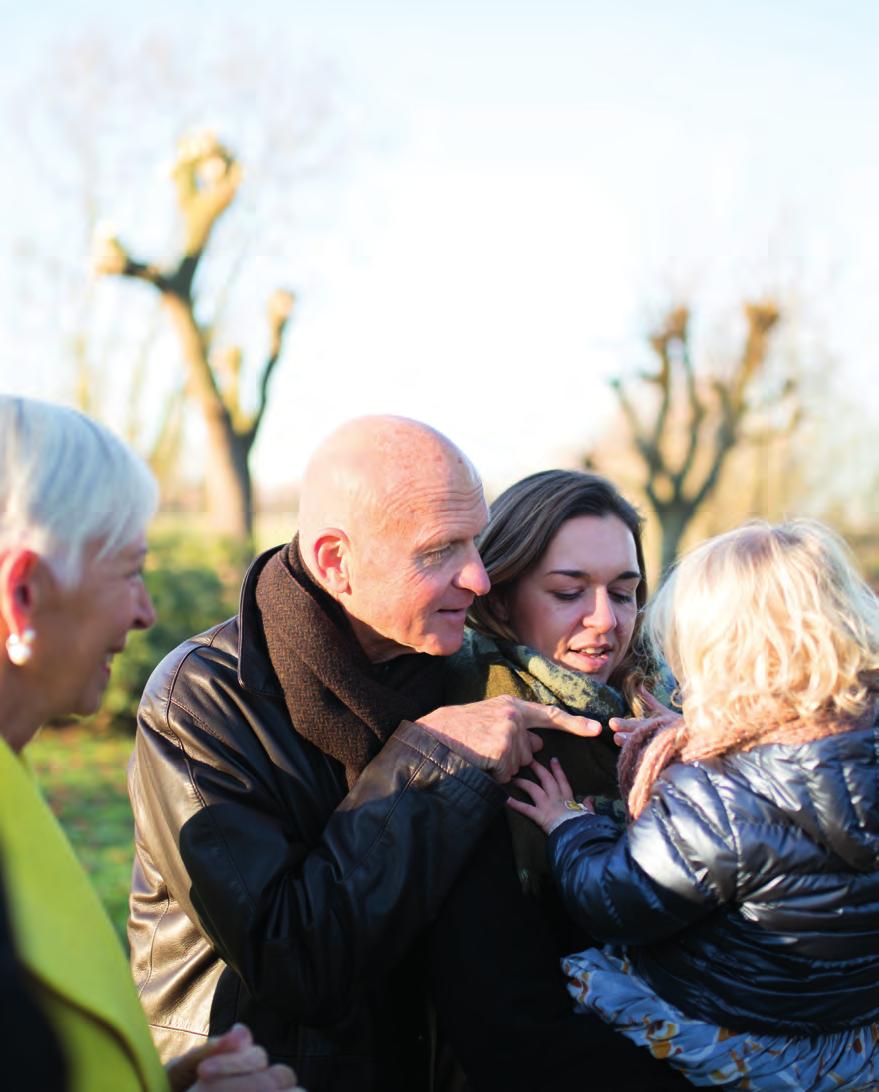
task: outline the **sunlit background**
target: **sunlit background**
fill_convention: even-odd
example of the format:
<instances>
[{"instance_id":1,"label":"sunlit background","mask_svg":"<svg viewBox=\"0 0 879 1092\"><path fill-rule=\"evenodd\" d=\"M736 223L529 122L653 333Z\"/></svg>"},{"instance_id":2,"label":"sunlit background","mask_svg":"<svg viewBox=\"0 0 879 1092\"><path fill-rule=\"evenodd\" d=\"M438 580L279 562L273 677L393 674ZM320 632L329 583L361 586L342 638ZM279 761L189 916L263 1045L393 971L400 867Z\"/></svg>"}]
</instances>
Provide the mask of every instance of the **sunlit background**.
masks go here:
<instances>
[{"instance_id":1,"label":"sunlit background","mask_svg":"<svg viewBox=\"0 0 879 1092\"><path fill-rule=\"evenodd\" d=\"M208 127L235 153L244 170L241 189L210 242L197 283L201 319L217 316L218 340L241 345L254 377L265 352L265 301L276 287L291 288L298 298L251 463L261 497L292 509L295 483L314 443L340 420L365 412L397 412L430 421L462 444L495 492L526 472L590 456L604 472L638 485L610 378L634 376L655 366L647 338L673 304L689 306L696 368L721 367L742 349L744 300L772 298L782 314L770 351L773 374L795 378L802 411L799 446L749 471L745 509L816 512L861 530L875 523L877 494L879 210L879 8L869 2L581 2L312 0L119 3L103 0L3 2L0 282L3 388L86 405L149 450L171 391L181 383L180 348L149 285L88 273L94 232L116 234L137 257L160 263L172 259L181 244L169 169L181 133ZM189 413L183 446L185 474L197 478L204 445L198 414Z\"/></svg>"},{"instance_id":2,"label":"sunlit background","mask_svg":"<svg viewBox=\"0 0 879 1092\"><path fill-rule=\"evenodd\" d=\"M146 582L158 610L155 627L133 635L117 658L98 723L45 733L29 752L48 794L124 938L132 862L131 812L125 794L124 771L146 678L170 648L235 611L242 566L255 547L286 538L295 526L297 486L308 452L340 420L365 412L390 411L429 420L470 453L494 494L528 471L589 464L611 476L645 511L650 579L655 583L664 555L752 515L816 514L846 535L869 578L879 587L879 5L854 0L0 0L0 387L81 406L136 444L157 470L166 509L152 530ZM150 282L111 273L126 257L170 272L181 264L186 222L175 189L187 148L214 148L202 161L201 193L243 172L198 264L189 315L210 344L209 365L226 398L225 416L246 421L270 350L269 302L281 288L296 294L249 463L258 504L256 532L225 535L213 507L220 464L171 309ZM617 394L628 397L649 448L661 463L680 471L689 445L694 458L682 492L691 510L681 538L668 481L650 505L645 468ZM731 405L742 379L741 421L715 484L699 499L714 464L721 389ZM666 436L650 449L661 403L663 350L675 375ZM704 425L696 434L681 377L687 353L693 367L692 395L705 407ZM747 347L746 303L769 331ZM233 499L241 480L225 479L223 490Z\"/></svg>"}]
</instances>

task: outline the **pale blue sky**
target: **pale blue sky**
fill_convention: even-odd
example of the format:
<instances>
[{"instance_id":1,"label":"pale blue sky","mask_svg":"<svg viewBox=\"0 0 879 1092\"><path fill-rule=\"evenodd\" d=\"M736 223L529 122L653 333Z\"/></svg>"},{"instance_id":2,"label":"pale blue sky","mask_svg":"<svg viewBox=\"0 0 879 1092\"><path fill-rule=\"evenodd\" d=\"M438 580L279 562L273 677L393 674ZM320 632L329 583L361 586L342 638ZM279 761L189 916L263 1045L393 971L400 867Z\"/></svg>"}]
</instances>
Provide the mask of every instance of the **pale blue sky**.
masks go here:
<instances>
[{"instance_id":1,"label":"pale blue sky","mask_svg":"<svg viewBox=\"0 0 879 1092\"><path fill-rule=\"evenodd\" d=\"M280 253L253 255L254 277L292 282L302 300L254 464L266 485L296 477L314 441L345 416L386 410L428 419L458 440L495 485L571 455L593 439L614 412L606 378L643 363L643 333L665 303L684 294L697 310L699 346L720 353L739 330L735 308L743 295L779 292L794 316L783 348L816 369L831 361L836 389L849 392L864 413L864 426L851 441L871 453L868 424L878 425L876 308L879 297L879 139L879 6L866 2L540 2L350 2L120 2L43 0L29 7L0 0L5 48L0 80L6 126L15 89L64 41L74 42L94 27L121 47L153 31L194 41L205 20L211 37L247 36L292 59L327 57L342 75L342 98L360 145L333 179L333 206ZM0 384L56 397L50 364L17 330L14 314ZM110 213L124 238L151 222L121 198ZM4 241L22 233L21 222L0 227L0 287L16 268ZM27 186L27 176L13 166L0 186ZM239 117L228 138L247 142ZM168 160L169 148L155 147L156 163ZM208 119L224 133L224 117Z\"/></svg>"}]
</instances>

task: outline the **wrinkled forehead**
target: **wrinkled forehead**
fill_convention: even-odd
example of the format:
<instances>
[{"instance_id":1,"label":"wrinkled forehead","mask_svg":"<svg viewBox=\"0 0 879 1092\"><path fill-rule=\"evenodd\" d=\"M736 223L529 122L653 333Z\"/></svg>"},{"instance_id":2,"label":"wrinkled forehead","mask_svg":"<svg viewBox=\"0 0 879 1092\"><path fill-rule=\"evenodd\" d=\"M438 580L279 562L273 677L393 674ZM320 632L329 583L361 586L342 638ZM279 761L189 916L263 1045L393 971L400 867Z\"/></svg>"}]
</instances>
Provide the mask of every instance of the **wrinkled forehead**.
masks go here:
<instances>
[{"instance_id":1,"label":"wrinkled forehead","mask_svg":"<svg viewBox=\"0 0 879 1092\"><path fill-rule=\"evenodd\" d=\"M413 458L403 465L398 465L372 485L370 502L365 507L366 522L364 528L372 538L384 540L393 539L415 548L444 536L451 538L471 537L479 533L487 520L487 508L480 478L471 463L459 453L435 452L424 458Z\"/></svg>"}]
</instances>

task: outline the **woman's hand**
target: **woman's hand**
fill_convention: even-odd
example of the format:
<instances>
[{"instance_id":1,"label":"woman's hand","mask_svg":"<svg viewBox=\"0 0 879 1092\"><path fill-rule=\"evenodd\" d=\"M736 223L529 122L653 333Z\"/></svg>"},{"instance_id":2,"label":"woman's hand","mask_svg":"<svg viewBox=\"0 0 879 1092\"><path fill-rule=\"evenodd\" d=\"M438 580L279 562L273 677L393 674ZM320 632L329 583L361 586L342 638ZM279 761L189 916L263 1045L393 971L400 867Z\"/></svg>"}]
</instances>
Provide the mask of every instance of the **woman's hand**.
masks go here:
<instances>
[{"instance_id":1,"label":"woman's hand","mask_svg":"<svg viewBox=\"0 0 879 1092\"><path fill-rule=\"evenodd\" d=\"M680 714L668 709L651 693L641 686L638 692L650 711L646 717L614 718L609 719L609 726L614 734L614 741L617 746L622 746L634 732L649 726L655 730L677 723L681 718Z\"/></svg>"},{"instance_id":2,"label":"woman's hand","mask_svg":"<svg viewBox=\"0 0 879 1092\"><path fill-rule=\"evenodd\" d=\"M295 1090L306 1092L297 1083L295 1072L286 1065L270 1065L264 1048L254 1044L250 1030L242 1024L236 1024L222 1036L210 1039L204 1044L171 1061L166 1067L171 1092L277 1092L281 1090Z\"/></svg>"},{"instance_id":3,"label":"woman's hand","mask_svg":"<svg viewBox=\"0 0 879 1092\"><path fill-rule=\"evenodd\" d=\"M530 762L530 768L537 778L538 782L517 778L511 783L531 797L532 804L509 797L506 804L513 810L531 819L547 834L563 822L582 813L594 814L594 808L590 798L581 803L574 800L572 789L557 758L551 758L549 770L536 761Z\"/></svg>"}]
</instances>

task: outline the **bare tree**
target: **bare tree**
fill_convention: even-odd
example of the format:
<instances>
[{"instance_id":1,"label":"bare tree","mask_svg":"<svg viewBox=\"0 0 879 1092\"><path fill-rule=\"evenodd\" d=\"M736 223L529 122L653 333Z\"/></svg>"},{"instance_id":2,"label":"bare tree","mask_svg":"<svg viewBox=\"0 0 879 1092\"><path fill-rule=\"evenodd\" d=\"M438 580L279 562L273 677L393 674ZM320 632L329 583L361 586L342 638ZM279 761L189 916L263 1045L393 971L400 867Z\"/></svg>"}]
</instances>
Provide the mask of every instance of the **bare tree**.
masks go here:
<instances>
[{"instance_id":1,"label":"bare tree","mask_svg":"<svg viewBox=\"0 0 879 1092\"><path fill-rule=\"evenodd\" d=\"M268 351L259 371L257 403L252 411L245 410L242 397L242 350L236 346L214 349L211 325L198 321L194 279L216 223L235 198L242 177L241 165L213 133L202 131L181 139L172 173L184 229L184 247L179 259L169 268L161 268L133 257L114 235L96 238L94 265L96 273L134 278L147 282L157 290L178 337L185 366L187 391L199 407L205 423L208 446L207 485L209 510L215 530L249 548L253 542L253 494L248 460L267 406L270 380L279 358L294 299L292 293L282 288L272 293L267 306Z\"/></svg>"},{"instance_id":2,"label":"bare tree","mask_svg":"<svg viewBox=\"0 0 879 1092\"><path fill-rule=\"evenodd\" d=\"M798 410L794 402L795 382L787 378L775 397L776 420L757 429L759 382L764 379L771 335L781 316L775 302L769 300L744 304L747 332L742 350L724 374L698 377L691 355L690 312L686 306L673 307L649 341L658 361L657 371L639 377L640 388L652 388L653 398L636 403L630 384L618 377L611 382L632 433L633 444L646 475L643 490L661 528L660 564L663 574L676 558L685 530L716 488L727 459L737 445L794 429L798 420Z\"/></svg>"},{"instance_id":3,"label":"bare tree","mask_svg":"<svg viewBox=\"0 0 879 1092\"><path fill-rule=\"evenodd\" d=\"M161 481L163 504L183 508L202 501L205 472L191 429L204 418L177 348L184 345L178 321L169 322L173 301L146 278L119 277L101 283L86 275L87 255L99 230L105 236L121 235L133 260L162 271L178 289L189 267L194 308L221 396L230 398L237 433L246 434L245 408L257 407L262 366L271 352L272 328L248 321L284 278L295 247L298 274L305 282L315 278L316 243L333 218L347 186L346 167L372 137L361 116L355 129L344 74L329 60L305 51L292 30L289 39L252 23L242 30L216 23L195 40L163 34L125 39L94 34L64 39L0 99L0 131L10 148L8 173L30 195L41 216L8 217L0 236L11 256L0 271L8 361L28 370L28 383L114 423L149 460ZM217 211L204 257L181 254L191 242L174 235L174 189L155 184L155 166L162 149L173 149L179 133L218 125L248 173L224 216ZM177 193L193 167L178 164ZM125 224L124 232L98 226L108 219ZM198 178L194 186L207 192L209 180ZM230 392L237 369L237 398Z\"/></svg>"}]
</instances>

